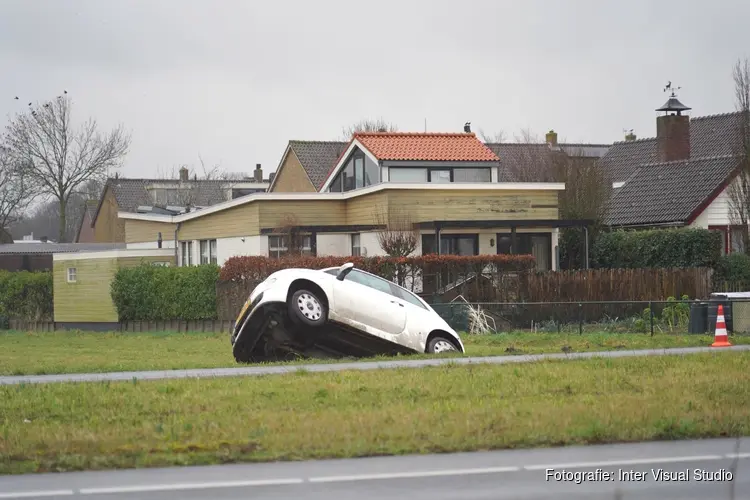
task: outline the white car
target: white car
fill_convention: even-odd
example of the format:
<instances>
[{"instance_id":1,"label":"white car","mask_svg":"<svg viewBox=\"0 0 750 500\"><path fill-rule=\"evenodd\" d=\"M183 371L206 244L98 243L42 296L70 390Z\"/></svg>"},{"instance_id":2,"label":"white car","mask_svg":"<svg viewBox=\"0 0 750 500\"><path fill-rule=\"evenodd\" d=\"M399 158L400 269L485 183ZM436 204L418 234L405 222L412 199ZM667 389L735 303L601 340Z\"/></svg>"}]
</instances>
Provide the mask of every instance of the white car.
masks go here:
<instances>
[{"instance_id":1,"label":"white car","mask_svg":"<svg viewBox=\"0 0 750 500\"><path fill-rule=\"evenodd\" d=\"M422 299L408 290L380 277L356 268L350 262L340 267L319 270L307 269L287 269L275 272L255 288L239 313L231 336L234 358L241 363L289 358L294 356L313 357L364 357L382 354L440 353L450 351L464 352L464 346L458 334Z\"/></svg>"}]
</instances>

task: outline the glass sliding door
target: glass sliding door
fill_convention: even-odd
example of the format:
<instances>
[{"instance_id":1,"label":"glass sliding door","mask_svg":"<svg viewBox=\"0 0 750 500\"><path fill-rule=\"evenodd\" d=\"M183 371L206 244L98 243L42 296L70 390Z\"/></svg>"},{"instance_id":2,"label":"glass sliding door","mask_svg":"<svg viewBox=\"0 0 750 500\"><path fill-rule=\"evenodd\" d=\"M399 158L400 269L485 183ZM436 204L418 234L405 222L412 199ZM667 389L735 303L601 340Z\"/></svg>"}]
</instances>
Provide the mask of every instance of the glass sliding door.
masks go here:
<instances>
[{"instance_id":1,"label":"glass sliding door","mask_svg":"<svg viewBox=\"0 0 750 500\"><path fill-rule=\"evenodd\" d=\"M516 248L512 248L512 236L508 233L498 233L496 236L497 245L496 246L498 254L517 254L532 255L535 257L538 270L543 271L551 270L552 256L551 241L551 233L516 233Z\"/></svg>"}]
</instances>

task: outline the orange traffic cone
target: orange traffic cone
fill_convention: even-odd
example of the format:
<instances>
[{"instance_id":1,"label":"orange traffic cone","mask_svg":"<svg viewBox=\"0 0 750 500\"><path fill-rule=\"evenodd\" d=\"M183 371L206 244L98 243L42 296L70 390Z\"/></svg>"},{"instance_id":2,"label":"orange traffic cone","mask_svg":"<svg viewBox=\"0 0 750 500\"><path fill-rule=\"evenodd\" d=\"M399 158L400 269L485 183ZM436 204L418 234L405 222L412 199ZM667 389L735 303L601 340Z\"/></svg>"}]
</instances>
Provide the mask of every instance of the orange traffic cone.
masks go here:
<instances>
[{"instance_id":1,"label":"orange traffic cone","mask_svg":"<svg viewBox=\"0 0 750 500\"><path fill-rule=\"evenodd\" d=\"M715 340L711 347L726 347L733 345L728 342L728 336L726 328L723 310L723 306L720 304L718 307L716 327L715 330Z\"/></svg>"}]
</instances>

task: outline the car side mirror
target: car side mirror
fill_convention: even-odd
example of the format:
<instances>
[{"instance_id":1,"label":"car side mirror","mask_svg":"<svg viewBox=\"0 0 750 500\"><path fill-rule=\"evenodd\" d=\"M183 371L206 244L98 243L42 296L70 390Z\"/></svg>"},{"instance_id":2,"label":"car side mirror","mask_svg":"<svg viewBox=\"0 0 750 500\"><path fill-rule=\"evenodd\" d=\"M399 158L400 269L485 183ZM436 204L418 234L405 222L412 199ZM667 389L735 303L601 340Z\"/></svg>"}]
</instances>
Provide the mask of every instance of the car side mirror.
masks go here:
<instances>
[{"instance_id":1,"label":"car side mirror","mask_svg":"<svg viewBox=\"0 0 750 500\"><path fill-rule=\"evenodd\" d=\"M336 277L337 280L341 281L345 280L344 279L354 267L354 263L346 263L340 267L339 271Z\"/></svg>"}]
</instances>

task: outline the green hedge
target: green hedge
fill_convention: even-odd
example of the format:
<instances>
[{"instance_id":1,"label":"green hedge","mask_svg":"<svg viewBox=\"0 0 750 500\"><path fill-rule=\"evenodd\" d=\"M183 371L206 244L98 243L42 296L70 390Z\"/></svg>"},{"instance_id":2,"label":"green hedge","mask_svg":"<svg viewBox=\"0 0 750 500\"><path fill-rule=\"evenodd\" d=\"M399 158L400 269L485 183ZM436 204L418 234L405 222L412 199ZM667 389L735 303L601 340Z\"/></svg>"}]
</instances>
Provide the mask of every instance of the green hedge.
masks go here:
<instances>
[{"instance_id":1,"label":"green hedge","mask_svg":"<svg viewBox=\"0 0 750 500\"><path fill-rule=\"evenodd\" d=\"M53 283L51 271L37 272L19 271L13 272L0 270L0 328L7 327L8 319L17 319L27 321L51 321L53 316Z\"/></svg>"},{"instance_id":2,"label":"green hedge","mask_svg":"<svg viewBox=\"0 0 750 500\"><path fill-rule=\"evenodd\" d=\"M637 231L618 230L599 234L592 248L592 267L605 268L670 268L715 267L721 258L722 237L721 233L704 229L679 228L677 229L661 229Z\"/></svg>"},{"instance_id":3,"label":"green hedge","mask_svg":"<svg viewBox=\"0 0 750 500\"><path fill-rule=\"evenodd\" d=\"M724 282L750 284L750 256L743 253L735 253L721 257L714 270L714 282Z\"/></svg>"},{"instance_id":4,"label":"green hedge","mask_svg":"<svg viewBox=\"0 0 750 500\"><path fill-rule=\"evenodd\" d=\"M217 319L216 297L216 285L219 275L219 267L215 265L206 265L183 267L156 266L145 264L140 266L120 269L111 284L111 293L120 321L192 320Z\"/></svg>"}]
</instances>

